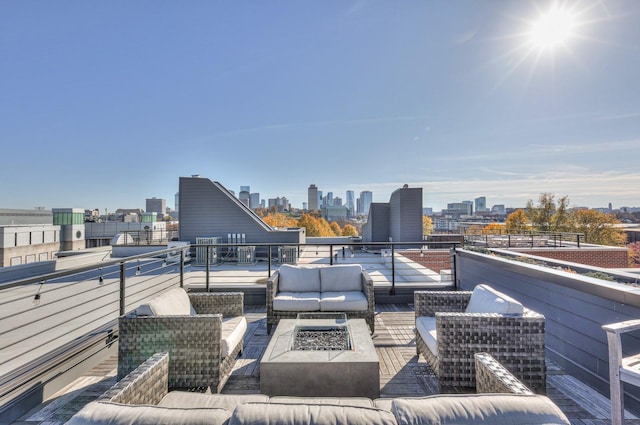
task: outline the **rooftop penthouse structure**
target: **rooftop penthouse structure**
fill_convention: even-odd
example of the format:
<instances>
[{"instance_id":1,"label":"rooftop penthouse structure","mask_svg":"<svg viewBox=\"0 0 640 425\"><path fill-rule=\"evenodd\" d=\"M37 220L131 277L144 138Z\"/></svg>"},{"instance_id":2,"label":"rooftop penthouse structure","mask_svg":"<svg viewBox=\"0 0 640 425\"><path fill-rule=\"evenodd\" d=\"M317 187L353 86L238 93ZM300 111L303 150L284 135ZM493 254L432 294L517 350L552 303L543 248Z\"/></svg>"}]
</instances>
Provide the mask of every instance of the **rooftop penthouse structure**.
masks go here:
<instances>
[{"instance_id":1,"label":"rooftop penthouse structure","mask_svg":"<svg viewBox=\"0 0 640 425\"><path fill-rule=\"evenodd\" d=\"M220 237L225 242L233 242L227 240L229 235L243 234L245 243L272 243L276 244L299 243L304 243L306 232L304 228L275 229L265 223L256 213L218 182L195 175L190 177L181 177L179 181L179 201L180 221L179 240L195 244L197 238L214 237Z\"/></svg>"}]
</instances>

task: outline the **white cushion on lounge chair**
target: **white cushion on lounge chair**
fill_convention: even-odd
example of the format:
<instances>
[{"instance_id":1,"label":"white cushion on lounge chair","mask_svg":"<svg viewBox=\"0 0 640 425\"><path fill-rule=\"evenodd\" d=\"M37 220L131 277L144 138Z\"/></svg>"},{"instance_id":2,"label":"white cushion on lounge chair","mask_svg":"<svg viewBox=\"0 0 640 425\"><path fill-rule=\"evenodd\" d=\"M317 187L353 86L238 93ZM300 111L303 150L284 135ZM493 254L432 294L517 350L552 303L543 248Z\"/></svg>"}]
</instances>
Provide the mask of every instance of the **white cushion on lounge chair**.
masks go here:
<instances>
[{"instance_id":1,"label":"white cushion on lounge chair","mask_svg":"<svg viewBox=\"0 0 640 425\"><path fill-rule=\"evenodd\" d=\"M320 278L321 292L333 292L356 291L362 291L362 267L358 264L351 264L347 265L336 265L329 267L320 268Z\"/></svg>"},{"instance_id":2,"label":"white cushion on lounge chair","mask_svg":"<svg viewBox=\"0 0 640 425\"><path fill-rule=\"evenodd\" d=\"M318 267L300 267L286 264L281 266L279 270L278 287L278 291L287 292L320 292L321 288L320 283L320 273Z\"/></svg>"},{"instance_id":3,"label":"white cushion on lounge chair","mask_svg":"<svg viewBox=\"0 0 640 425\"><path fill-rule=\"evenodd\" d=\"M467 313L492 313L507 314L522 315L524 310L523 305L514 299L496 290L485 284L480 284L475 287L472 294L469 302L465 311Z\"/></svg>"},{"instance_id":4,"label":"white cushion on lounge chair","mask_svg":"<svg viewBox=\"0 0 640 425\"><path fill-rule=\"evenodd\" d=\"M368 308L368 302L366 297L363 292L357 291L350 291L346 292L322 292L320 295L320 311L366 311Z\"/></svg>"},{"instance_id":5,"label":"white cushion on lounge chair","mask_svg":"<svg viewBox=\"0 0 640 425\"><path fill-rule=\"evenodd\" d=\"M431 352L435 355L437 355L437 350L438 346L437 341L436 322L436 318L431 316L421 316L416 319L416 330L424 341Z\"/></svg>"},{"instance_id":6,"label":"white cushion on lounge chair","mask_svg":"<svg viewBox=\"0 0 640 425\"><path fill-rule=\"evenodd\" d=\"M150 315L159 316L190 315L197 315L191 304L187 292L182 288L175 288L156 296L146 304L139 306L136 310L137 315L144 316Z\"/></svg>"},{"instance_id":7,"label":"white cushion on lounge chair","mask_svg":"<svg viewBox=\"0 0 640 425\"><path fill-rule=\"evenodd\" d=\"M279 292L277 296L273 300L273 309L281 311L320 311L320 292Z\"/></svg>"},{"instance_id":8,"label":"white cushion on lounge chair","mask_svg":"<svg viewBox=\"0 0 640 425\"><path fill-rule=\"evenodd\" d=\"M243 339L247 329L247 322L245 316L237 316L235 317L223 318L222 322L221 337L221 355L223 359L229 355Z\"/></svg>"}]
</instances>

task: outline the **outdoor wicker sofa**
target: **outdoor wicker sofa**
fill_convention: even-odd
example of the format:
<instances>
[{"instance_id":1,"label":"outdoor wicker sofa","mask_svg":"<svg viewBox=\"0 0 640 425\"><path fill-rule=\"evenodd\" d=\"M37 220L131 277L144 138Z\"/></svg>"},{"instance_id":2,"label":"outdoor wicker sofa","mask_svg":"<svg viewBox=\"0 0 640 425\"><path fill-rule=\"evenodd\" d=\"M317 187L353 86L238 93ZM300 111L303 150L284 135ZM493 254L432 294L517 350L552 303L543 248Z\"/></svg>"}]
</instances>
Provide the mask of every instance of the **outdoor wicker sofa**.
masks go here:
<instances>
[{"instance_id":1,"label":"outdoor wicker sofa","mask_svg":"<svg viewBox=\"0 0 640 425\"><path fill-rule=\"evenodd\" d=\"M278 323L280 319L295 319L300 312L345 313L349 319L365 319L373 335L375 328L375 307L373 282L365 270L358 264L345 264L347 265L303 266L282 265L279 270L274 272L267 282L266 291L267 325L267 333L271 332L272 327Z\"/></svg>"},{"instance_id":2,"label":"outdoor wicker sofa","mask_svg":"<svg viewBox=\"0 0 640 425\"><path fill-rule=\"evenodd\" d=\"M560 409L546 396L534 394L523 384L487 353L480 353L475 356L478 374L477 394L436 395L423 397L404 397L371 399L363 397L304 397L268 396L260 394L208 394L168 390L169 353L157 353L121 380L96 400L89 403L69 420L68 425L99 425L107 423L113 425L147 424L240 425L280 424L285 425L351 425L356 424L379 425L412 424L490 424L569 425L569 421Z\"/></svg>"},{"instance_id":3,"label":"outdoor wicker sofa","mask_svg":"<svg viewBox=\"0 0 640 425\"><path fill-rule=\"evenodd\" d=\"M209 388L213 392L219 392L226 382L236 361L236 357L242 353L243 341L247 328L247 322L244 316L244 294L240 292L216 293L187 293L183 288L175 288L155 298L119 319L118 379L121 379L157 352L169 352L170 360L168 372L168 384L170 388Z\"/></svg>"},{"instance_id":4,"label":"outdoor wicker sofa","mask_svg":"<svg viewBox=\"0 0 640 425\"><path fill-rule=\"evenodd\" d=\"M476 373L474 359L474 353L487 352L494 357L528 387L539 393L546 392L545 333L545 320L544 316L524 307L517 301L495 290L487 285L479 285L472 291L414 291L414 301L416 324L416 339L417 353L423 355L438 377L441 386L445 391L451 387L474 387L476 383Z\"/></svg>"}]
</instances>

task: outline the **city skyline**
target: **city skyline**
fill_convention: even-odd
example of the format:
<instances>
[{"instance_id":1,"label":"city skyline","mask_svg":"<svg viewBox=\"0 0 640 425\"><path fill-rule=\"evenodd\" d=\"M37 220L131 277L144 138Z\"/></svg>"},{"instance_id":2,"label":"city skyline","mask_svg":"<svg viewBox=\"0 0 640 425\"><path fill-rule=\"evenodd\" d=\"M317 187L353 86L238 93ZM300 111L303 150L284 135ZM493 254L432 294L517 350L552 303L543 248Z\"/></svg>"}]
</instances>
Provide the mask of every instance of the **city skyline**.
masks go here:
<instances>
[{"instance_id":1,"label":"city skyline","mask_svg":"<svg viewBox=\"0 0 640 425\"><path fill-rule=\"evenodd\" d=\"M109 209L140 207L148 197L174 199L179 177L200 174L234 190L248 183L265 198L285 195L294 207L302 208L310 182L345 199L346 190L373 192L373 202L386 202L393 191L405 185L424 188L423 205L438 211L450 203L486 196L488 206L522 207L545 191L569 198L572 206L606 207L639 206L640 176L635 153L640 151L640 84L636 83L640 62L640 3L630 0L605 3L596 0L560 1L527 1L395 2L350 1L253 3L113 1L105 4L79 1L40 3L8 0L0 4L0 79L3 152L0 193L0 208L67 207Z\"/></svg>"}]
</instances>

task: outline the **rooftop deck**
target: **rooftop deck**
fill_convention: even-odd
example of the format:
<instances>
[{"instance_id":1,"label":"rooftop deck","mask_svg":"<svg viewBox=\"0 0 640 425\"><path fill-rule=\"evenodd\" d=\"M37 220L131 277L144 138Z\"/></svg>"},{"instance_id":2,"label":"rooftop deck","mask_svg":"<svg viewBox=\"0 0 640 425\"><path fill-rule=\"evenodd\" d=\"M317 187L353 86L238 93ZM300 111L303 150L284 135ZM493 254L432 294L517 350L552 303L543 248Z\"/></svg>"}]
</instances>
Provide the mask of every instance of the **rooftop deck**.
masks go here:
<instances>
[{"instance_id":1,"label":"rooftop deck","mask_svg":"<svg viewBox=\"0 0 640 425\"><path fill-rule=\"evenodd\" d=\"M373 339L380 361L380 397L425 396L439 393L438 382L423 358L417 356L413 331L414 321L413 305L409 304L379 304L376 311L376 330ZM86 404L107 390L115 381L117 358L111 357L19 419L13 424L62 424ZM609 400L553 364L548 361L547 395L559 406L575 425L601 425L610 424L610 411ZM259 377L259 361L264 352L270 337L266 332L265 306L249 306L245 311L249 323L244 352L237 362L232 374L224 388L223 393L243 394L260 392ZM628 413L625 425L640 425L640 419Z\"/></svg>"}]
</instances>

